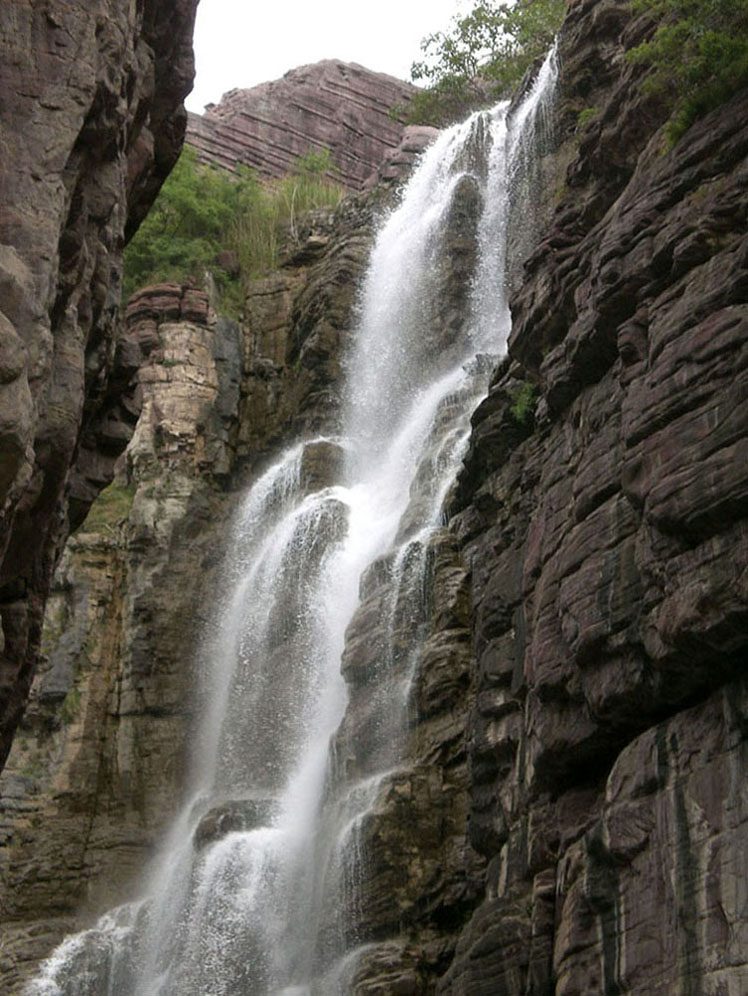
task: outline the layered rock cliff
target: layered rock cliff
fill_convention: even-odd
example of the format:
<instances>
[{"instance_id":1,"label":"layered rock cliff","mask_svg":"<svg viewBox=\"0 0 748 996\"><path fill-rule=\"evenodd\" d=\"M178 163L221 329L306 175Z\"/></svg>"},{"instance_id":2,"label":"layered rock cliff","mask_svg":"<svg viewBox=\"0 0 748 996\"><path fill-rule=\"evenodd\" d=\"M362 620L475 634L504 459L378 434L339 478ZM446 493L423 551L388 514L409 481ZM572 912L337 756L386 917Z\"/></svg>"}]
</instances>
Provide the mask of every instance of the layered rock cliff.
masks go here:
<instances>
[{"instance_id":1,"label":"layered rock cliff","mask_svg":"<svg viewBox=\"0 0 748 996\"><path fill-rule=\"evenodd\" d=\"M746 695L744 666L748 637L745 366L748 355L745 93L698 123L669 151L658 127L662 110L637 87L637 71L622 62L622 54L650 28L646 19L632 21L628 3L574 3L562 35L563 97L559 110L593 100L599 113L585 128L548 230L525 265L524 282L514 298L510 355L475 418L454 524L470 569L477 699L471 716L471 841L488 863L485 898L461 935L454 963L437 988L440 993L671 994L739 993L748 985L746 898ZM535 401L522 414L515 403L522 383L532 385Z\"/></svg>"},{"instance_id":2,"label":"layered rock cliff","mask_svg":"<svg viewBox=\"0 0 748 996\"><path fill-rule=\"evenodd\" d=\"M179 152L187 119L181 102L191 87L193 72L191 40L196 0L131 4L116 0L61 3L7 1L0 8L0 112L2 119L0 238L0 597L0 763L4 761L31 682L47 589L70 524L78 525L95 495L111 477L113 461L129 438L137 413L119 374L115 327L119 296L123 237L138 225Z\"/></svg>"},{"instance_id":3,"label":"layered rock cliff","mask_svg":"<svg viewBox=\"0 0 748 996\"><path fill-rule=\"evenodd\" d=\"M241 163L268 177L282 177L292 169L296 159L309 152L329 151L336 170L335 178L349 189L360 190L366 181L379 167L386 155L399 147L404 126L391 111L406 105L417 88L393 77L336 60L327 60L290 71L280 79L250 88L228 91L217 105L209 105L203 115L189 114L187 139L203 159L232 170Z\"/></svg>"},{"instance_id":4,"label":"layered rock cliff","mask_svg":"<svg viewBox=\"0 0 748 996\"><path fill-rule=\"evenodd\" d=\"M362 868L355 903L340 913L350 946L363 946L349 989L358 994L737 996L748 987L746 755L746 459L746 159L748 139L745 93L700 122L670 151L662 138L663 108L640 88L644 69L626 64L624 52L653 29L622 0L574 0L561 34L555 147L537 174L535 223L520 219L535 248L514 277L511 353L494 373L488 396L475 412L466 463L449 503L450 521L425 551L427 591L392 593L393 565L384 557L366 573L342 660L351 702L335 749L354 776L372 763L357 747L378 717L369 675L382 665L382 605L392 606L393 668L417 656L404 762L386 778L361 828ZM120 482L68 547L47 621L44 670L3 784L6 920L3 979L11 990L59 934L126 894L179 793L190 721L196 632L211 614L217 538L237 492L289 436L336 429L341 363L379 194L314 218L280 271L250 288L246 329L216 318L202 292L167 286L132 301L127 334L145 405ZM451 252L441 277L451 300L464 303L475 249L473 191L467 182L454 202ZM434 313L435 329L465 319L462 306ZM307 472L323 478L331 451ZM577 115L592 107L597 114L580 130Z\"/></svg>"},{"instance_id":5,"label":"layered rock cliff","mask_svg":"<svg viewBox=\"0 0 748 996\"><path fill-rule=\"evenodd\" d=\"M370 249L372 209L378 194L364 202L348 201L337 216L322 210L300 232L281 271L251 285L244 327L214 314L207 292L172 284L147 289L131 299L125 316L123 365L136 377L143 411L114 483L102 493L83 524L69 540L53 585L45 624L42 661L28 708L0 782L0 891L4 923L0 965L0 986L12 993L60 939L137 889L144 864L165 831L179 801L189 749L201 635L214 618L215 576L225 528L239 488L283 441L297 435L335 430L340 362L357 284ZM325 470L328 453L310 454L305 471L311 478Z\"/></svg>"}]
</instances>

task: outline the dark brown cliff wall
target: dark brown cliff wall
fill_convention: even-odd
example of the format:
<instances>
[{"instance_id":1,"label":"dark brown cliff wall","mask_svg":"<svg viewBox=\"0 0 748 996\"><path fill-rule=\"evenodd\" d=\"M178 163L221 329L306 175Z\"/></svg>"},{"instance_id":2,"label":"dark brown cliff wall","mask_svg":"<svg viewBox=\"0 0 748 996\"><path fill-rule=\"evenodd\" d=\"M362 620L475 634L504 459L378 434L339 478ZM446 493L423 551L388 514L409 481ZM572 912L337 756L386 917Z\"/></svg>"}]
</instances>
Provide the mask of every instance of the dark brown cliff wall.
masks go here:
<instances>
[{"instance_id":1,"label":"dark brown cliff wall","mask_svg":"<svg viewBox=\"0 0 748 996\"><path fill-rule=\"evenodd\" d=\"M561 46L563 74L560 115L594 104L600 113L584 130L548 231L525 266L524 282L514 298L510 356L473 420L473 437L461 488L460 513L453 522L470 568L477 688L470 724L470 841L488 863L484 899L461 936L455 961L438 988L441 994L700 996L744 992L748 986L748 802L746 798L748 603L748 258L746 169L748 96L744 93L694 126L673 150L665 148L658 105L641 97L637 73L621 57L649 26L619 1L572 3ZM523 419L515 404L522 383L533 384L537 399Z\"/></svg>"},{"instance_id":2,"label":"dark brown cliff wall","mask_svg":"<svg viewBox=\"0 0 748 996\"><path fill-rule=\"evenodd\" d=\"M0 191L0 614L0 764L4 761L33 676L47 587L71 521L79 523L94 496L110 477L114 458L123 448L138 414L111 373L118 359L115 338L124 232L136 228L180 151L186 120L182 102L191 87L193 72L191 38L197 0L67 2L7 0L0 5Z\"/></svg>"}]
</instances>

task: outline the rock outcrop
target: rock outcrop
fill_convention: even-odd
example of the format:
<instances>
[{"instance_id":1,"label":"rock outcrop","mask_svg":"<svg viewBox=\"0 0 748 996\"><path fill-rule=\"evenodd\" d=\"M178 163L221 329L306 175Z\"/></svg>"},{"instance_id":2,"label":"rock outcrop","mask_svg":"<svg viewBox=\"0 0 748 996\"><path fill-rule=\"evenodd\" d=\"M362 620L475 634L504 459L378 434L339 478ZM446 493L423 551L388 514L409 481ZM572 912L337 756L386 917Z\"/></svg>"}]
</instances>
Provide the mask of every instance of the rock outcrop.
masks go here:
<instances>
[{"instance_id":1,"label":"rock outcrop","mask_svg":"<svg viewBox=\"0 0 748 996\"><path fill-rule=\"evenodd\" d=\"M42 662L1 783L2 798L4 945L0 974L5 992L14 989L37 959L78 923L73 917L118 902L142 870L154 839L179 801L192 700L187 690L199 624L206 618L196 593L204 575L194 570L196 562L208 561L214 521L227 514L219 487L232 457L231 431L238 401L242 347L237 325L210 315L206 293L168 284L137 296L128 309L126 324L129 363L137 365L143 412L116 480L97 499L82 526L70 537L53 585L46 614Z\"/></svg>"},{"instance_id":2,"label":"rock outcrop","mask_svg":"<svg viewBox=\"0 0 748 996\"><path fill-rule=\"evenodd\" d=\"M393 77L336 60L327 60L292 70L280 79L250 88L228 91L217 105L210 105L203 115L189 114L187 140L203 159L232 170L242 163L266 177L281 177L291 171L297 158L309 152L330 151L336 179L351 190L360 190L368 178L376 172L388 152L398 148L404 127L391 111L407 105L417 88Z\"/></svg>"},{"instance_id":3,"label":"rock outcrop","mask_svg":"<svg viewBox=\"0 0 748 996\"><path fill-rule=\"evenodd\" d=\"M0 5L0 114L2 121L0 176L3 203L0 209L0 608L0 765L4 760L27 695L38 650L46 591L68 529L68 511L75 526L98 491L111 477L114 458L123 449L137 414L123 392L115 339L123 239L141 220L180 151L186 118L182 103L192 84L193 67L191 42L196 0L131 4L116 0L59 3L8 1Z\"/></svg>"}]
</instances>

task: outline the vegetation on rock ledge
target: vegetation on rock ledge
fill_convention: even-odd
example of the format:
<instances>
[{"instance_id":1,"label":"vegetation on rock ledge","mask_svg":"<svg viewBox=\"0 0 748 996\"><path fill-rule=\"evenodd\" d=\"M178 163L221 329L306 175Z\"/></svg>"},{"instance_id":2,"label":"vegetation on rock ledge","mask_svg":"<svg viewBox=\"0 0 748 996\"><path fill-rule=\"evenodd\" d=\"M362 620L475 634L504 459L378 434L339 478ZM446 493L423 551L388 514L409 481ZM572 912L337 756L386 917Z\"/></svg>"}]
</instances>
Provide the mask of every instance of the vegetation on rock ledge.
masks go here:
<instances>
[{"instance_id":1,"label":"vegetation on rock ledge","mask_svg":"<svg viewBox=\"0 0 748 996\"><path fill-rule=\"evenodd\" d=\"M246 279L276 266L280 247L285 234L299 216L310 210L337 204L343 195L343 189L325 177L332 169L329 151L309 152L297 160L290 175L279 181L264 183L248 168L240 168L237 175L199 162L195 150L186 145L176 166L164 184L152 209L125 251L124 297L149 284L170 280L200 279L205 270L212 271L220 293L222 310L234 315L240 308Z\"/></svg>"},{"instance_id":2,"label":"vegetation on rock ledge","mask_svg":"<svg viewBox=\"0 0 748 996\"><path fill-rule=\"evenodd\" d=\"M748 85L748 0L636 0L635 9L649 12L659 23L652 39L629 51L628 60L652 64L653 70L645 85L649 91L661 94L673 107L673 116L668 127L668 137L672 144L681 137L693 122L728 99L738 90Z\"/></svg>"},{"instance_id":3,"label":"vegetation on rock ledge","mask_svg":"<svg viewBox=\"0 0 748 996\"><path fill-rule=\"evenodd\" d=\"M86 518L80 527L80 533L100 533L111 532L117 525L128 517L134 499L135 489L133 485L123 485L115 481L99 493L92 505Z\"/></svg>"}]
</instances>

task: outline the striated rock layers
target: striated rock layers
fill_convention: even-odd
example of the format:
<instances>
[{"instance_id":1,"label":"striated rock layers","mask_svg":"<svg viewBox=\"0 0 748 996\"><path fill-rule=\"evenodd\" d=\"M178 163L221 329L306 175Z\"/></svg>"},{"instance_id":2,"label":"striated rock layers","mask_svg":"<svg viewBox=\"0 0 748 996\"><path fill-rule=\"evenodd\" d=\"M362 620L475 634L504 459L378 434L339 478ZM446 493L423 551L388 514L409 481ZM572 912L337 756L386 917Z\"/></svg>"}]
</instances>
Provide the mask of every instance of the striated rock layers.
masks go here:
<instances>
[{"instance_id":1,"label":"striated rock layers","mask_svg":"<svg viewBox=\"0 0 748 996\"><path fill-rule=\"evenodd\" d=\"M556 111L559 146L539 172L535 200L546 223L514 285L511 349L474 416L470 448L450 503L450 520L422 552L429 584L393 591L394 566L386 556L367 570L342 659L351 704L334 746L342 774L360 778L376 760L360 748L381 716L372 673L415 666L404 760L387 775L362 823L356 899L328 926L358 950L349 990L357 996L591 996L738 996L748 990L748 800L746 796L748 697L744 674L748 635L746 476L748 320L748 96L740 93L667 150L662 134L664 110L639 87L645 70L626 64L625 51L653 29L625 0L573 0L560 38L562 81ZM377 192L315 216L279 271L251 287L245 329L214 317L201 291L161 286L134 299L129 312L127 369L139 382L145 406L118 482L69 545L47 618L44 667L2 783L3 941L0 982L11 992L58 935L126 893L178 795L190 716L195 632L214 610L210 593L219 535L236 493L291 433L335 433L342 354L370 241ZM433 318L440 335L461 322L474 258L474 185L466 179L456 192L449 257L437 277L452 303ZM205 816L199 844L252 821L255 814L219 807ZM324 480L331 453L318 452L309 459L310 480ZM393 646L383 650L383 618L389 613ZM598 113L578 130L578 113L594 107Z\"/></svg>"},{"instance_id":2,"label":"striated rock layers","mask_svg":"<svg viewBox=\"0 0 748 996\"><path fill-rule=\"evenodd\" d=\"M0 782L0 881L3 939L0 949L0 990L15 994L38 962L60 939L138 888L138 874L178 806L189 748L201 635L215 618L214 575L223 548L222 536L240 484L290 435L334 430L341 355L357 284L370 248L371 196L368 204L347 201L337 219L322 211L303 230L282 270L250 287L246 328L215 315L204 291L166 283L133 296L125 315L123 364L138 385L143 410L113 484L100 495L81 527L71 536L55 578L46 615L42 661L27 710ZM305 471L311 479L326 471L327 453L310 454ZM219 814L203 834L226 832L227 820Z\"/></svg>"},{"instance_id":3,"label":"striated rock layers","mask_svg":"<svg viewBox=\"0 0 748 996\"><path fill-rule=\"evenodd\" d=\"M473 435L453 525L473 574L471 594L477 689L471 720L471 800L469 840L488 863L485 898L461 935L455 960L436 990L441 994L700 996L744 993L748 988L748 843L746 654L748 650L748 257L746 172L748 96L744 93L694 126L675 148L667 151L658 127L662 111L638 88L636 71L621 56L651 26L616 0L572 4L562 41L564 80L561 114L592 102L599 112L578 136L579 148L548 230L527 262L523 284L514 297L510 356L473 419ZM533 404L518 405L523 384L534 388Z\"/></svg>"},{"instance_id":4,"label":"striated rock layers","mask_svg":"<svg viewBox=\"0 0 748 996\"><path fill-rule=\"evenodd\" d=\"M189 114L187 140L204 159L230 169L241 163L256 170L261 176L280 177L290 172L295 159L310 151L316 152L329 149L339 182L353 190L360 190L368 178L376 172L386 155L399 147L404 127L389 111L407 104L417 88L393 77L336 60L326 60L292 70L280 79L251 88L228 91L217 105L210 105L203 115Z\"/></svg>"},{"instance_id":5,"label":"striated rock layers","mask_svg":"<svg viewBox=\"0 0 748 996\"><path fill-rule=\"evenodd\" d=\"M0 114L2 121L0 164L0 591L0 765L4 760L30 685L49 580L70 523L78 524L96 493L111 477L113 460L123 448L137 416L137 405L119 372L115 331L124 233L137 227L179 152L185 128L183 101L193 78L191 39L196 0L132 3L116 0L56 3L7 0L0 7Z\"/></svg>"}]
</instances>

